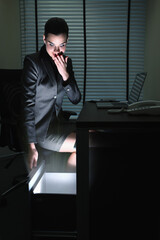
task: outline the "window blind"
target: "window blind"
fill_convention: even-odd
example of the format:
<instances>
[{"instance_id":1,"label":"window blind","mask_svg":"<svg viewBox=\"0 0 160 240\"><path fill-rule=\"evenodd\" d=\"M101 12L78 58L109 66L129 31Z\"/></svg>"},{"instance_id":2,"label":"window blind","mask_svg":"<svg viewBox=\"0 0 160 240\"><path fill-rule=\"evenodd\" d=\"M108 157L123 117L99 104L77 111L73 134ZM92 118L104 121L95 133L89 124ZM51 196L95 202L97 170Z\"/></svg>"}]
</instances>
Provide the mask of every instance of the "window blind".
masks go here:
<instances>
[{"instance_id":1,"label":"window blind","mask_svg":"<svg viewBox=\"0 0 160 240\"><path fill-rule=\"evenodd\" d=\"M116 99L121 100L126 100L126 83L127 79L126 72L127 65L126 63L127 51L128 7L128 1L124 0L114 0L110 1L102 0L97 1L95 0L86 0L86 23L87 45L87 70L86 93L86 100L92 100L90 99L98 100L102 98ZM136 74L140 72L144 71L144 52L145 18L145 1L131 0L129 43L129 92Z\"/></svg>"},{"instance_id":2,"label":"window blind","mask_svg":"<svg viewBox=\"0 0 160 240\"><path fill-rule=\"evenodd\" d=\"M126 91L126 57L127 15L127 7L128 5L126 0L122 1L112 0L113 1L99 0L100 1L92 0L86 0L86 24L87 46L87 73L86 96L86 100L92 100L90 99L98 100L101 98L115 98L120 100L125 99Z\"/></svg>"},{"instance_id":3,"label":"window blind","mask_svg":"<svg viewBox=\"0 0 160 240\"><path fill-rule=\"evenodd\" d=\"M35 15L35 2L32 0L20 0L20 16L21 34L21 49L22 61L22 65L23 67L23 62L25 55L30 54L36 52L36 38Z\"/></svg>"},{"instance_id":4,"label":"window blind","mask_svg":"<svg viewBox=\"0 0 160 240\"><path fill-rule=\"evenodd\" d=\"M133 0L135 1L131 1L131 9L130 20L130 24L129 53L129 90L130 92L136 74L144 71L144 56L145 36L145 24L146 20L145 16L146 10L146 1L144 0ZM141 98L142 100L143 95L143 91L142 90Z\"/></svg>"},{"instance_id":5,"label":"window blind","mask_svg":"<svg viewBox=\"0 0 160 240\"><path fill-rule=\"evenodd\" d=\"M83 17L85 8L86 26L86 58L86 93L85 100L98 100L102 98L115 98L119 100L126 100L126 94L127 40L128 8L128 0L57 0L58 1L51 0L47 1L43 0L37 0L37 15L38 37L38 50L42 46L43 42L42 38L44 30L44 25L47 20L52 17L61 17L66 20L70 28L69 39L67 47L66 55L72 58L75 76L83 96L84 72L84 32L84 26ZM144 52L145 18L145 0L131 0L130 8L129 57L129 92L136 74L136 73L144 71ZM36 39L35 10L35 0L20 0L21 17L22 61L25 55L36 51ZM75 106L69 102L68 98L64 98L63 108L67 110L72 110L79 113L82 107L82 102Z\"/></svg>"}]
</instances>

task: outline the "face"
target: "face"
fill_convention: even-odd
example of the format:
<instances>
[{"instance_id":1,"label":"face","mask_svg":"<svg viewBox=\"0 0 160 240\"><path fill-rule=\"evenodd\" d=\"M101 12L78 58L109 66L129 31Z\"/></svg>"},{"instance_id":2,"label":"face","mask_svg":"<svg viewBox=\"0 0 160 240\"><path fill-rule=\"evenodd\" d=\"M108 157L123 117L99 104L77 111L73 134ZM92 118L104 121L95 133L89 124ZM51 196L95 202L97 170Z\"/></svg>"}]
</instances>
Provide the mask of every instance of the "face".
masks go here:
<instances>
[{"instance_id":1,"label":"face","mask_svg":"<svg viewBox=\"0 0 160 240\"><path fill-rule=\"evenodd\" d=\"M61 53L60 52L64 53L66 49L67 40L68 40L65 34L56 35L49 33L46 39L44 34L43 36L43 40L46 46L46 50L47 52L52 58L54 60L57 54Z\"/></svg>"}]
</instances>

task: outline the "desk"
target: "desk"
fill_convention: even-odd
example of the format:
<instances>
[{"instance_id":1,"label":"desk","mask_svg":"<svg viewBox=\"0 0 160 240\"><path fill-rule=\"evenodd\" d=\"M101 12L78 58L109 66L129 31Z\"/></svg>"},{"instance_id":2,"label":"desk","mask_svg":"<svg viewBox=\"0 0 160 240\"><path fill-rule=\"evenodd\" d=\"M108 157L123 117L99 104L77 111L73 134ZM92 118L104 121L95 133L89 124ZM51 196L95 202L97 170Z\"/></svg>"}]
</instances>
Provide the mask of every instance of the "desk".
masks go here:
<instances>
[{"instance_id":1,"label":"desk","mask_svg":"<svg viewBox=\"0 0 160 240\"><path fill-rule=\"evenodd\" d=\"M91 142L89 137L90 135L89 130L99 130L105 134L106 139L113 134L117 135L119 139L118 141L121 146L120 139L127 135L127 138L124 143L128 148L121 149L121 153L126 162L133 162L137 156L140 156L140 159L136 160L136 164L141 164L141 159L146 162L146 158L152 155L152 162L150 157L149 159L150 163L145 164L145 175L145 180L147 177L146 171L150 171L149 176L152 168L152 175L154 176L154 169L156 169L158 165L156 158L158 152L159 154L157 140L159 136L160 132L160 117L148 116L132 116L126 113L116 114L110 114L104 109L97 109L96 104L92 102L86 102L81 112L77 121L77 200L78 204L77 213L77 222L78 240L93 240L93 235L91 238L90 215L91 210L90 207L90 183L89 181L91 172L89 162L90 153L89 146L91 149L90 142ZM112 153L115 149L114 142L114 138L116 147L117 145L117 140L113 136L111 145ZM107 230L105 238L107 240ZM103 148L107 148L107 142L105 147ZM134 165L134 170L137 169ZM139 172L139 179L141 175ZM142 153L139 155L139 151ZM99 239L95 237L96 240ZM131 144L128 142L131 141ZM124 240L123 236L121 236ZM116 226L115 229L116 232Z\"/></svg>"}]
</instances>

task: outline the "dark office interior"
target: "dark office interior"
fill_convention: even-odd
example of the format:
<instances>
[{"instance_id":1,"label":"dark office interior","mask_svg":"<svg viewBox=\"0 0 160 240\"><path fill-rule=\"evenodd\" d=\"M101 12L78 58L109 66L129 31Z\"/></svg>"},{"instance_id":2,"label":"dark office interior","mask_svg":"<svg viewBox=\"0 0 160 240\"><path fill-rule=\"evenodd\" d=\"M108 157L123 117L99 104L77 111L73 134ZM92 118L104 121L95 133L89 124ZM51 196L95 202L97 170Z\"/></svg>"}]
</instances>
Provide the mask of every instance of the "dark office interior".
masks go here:
<instances>
[{"instance_id":1,"label":"dark office interior","mask_svg":"<svg viewBox=\"0 0 160 240\"><path fill-rule=\"evenodd\" d=\"M31 240L45 240L49 239L58 240L70 240L129 239L160 239L160 218L158 190L159 186L158 160L159 150L160 116L133 116L128 113L110 114L105 110L96 108L96 102L103 99L118 99L118 101L128 101L137 74L146 74L138 101L150 100L160 101L159 87L160 89L160 69L159 65L160 59L160 0L121 0L115 1L101 0L48 1L36 0L1 0L0 5L1 52L0 57L0 240L18 239ZM65 98L63 108L69 122L77 122L77 167L68 169L67 164L68 153L60 153L48 151L38 148L39 154L38 166L30 172L26 160L27 156L22 146L21 104L21 78L24 56L39 50L42 45L43 28L44 22L54 15L64 17L70 26L70 32L67 53L72 58L75 75L82 94L82 101L76 106L72 106Z\"/></svg>"}]
</instances>

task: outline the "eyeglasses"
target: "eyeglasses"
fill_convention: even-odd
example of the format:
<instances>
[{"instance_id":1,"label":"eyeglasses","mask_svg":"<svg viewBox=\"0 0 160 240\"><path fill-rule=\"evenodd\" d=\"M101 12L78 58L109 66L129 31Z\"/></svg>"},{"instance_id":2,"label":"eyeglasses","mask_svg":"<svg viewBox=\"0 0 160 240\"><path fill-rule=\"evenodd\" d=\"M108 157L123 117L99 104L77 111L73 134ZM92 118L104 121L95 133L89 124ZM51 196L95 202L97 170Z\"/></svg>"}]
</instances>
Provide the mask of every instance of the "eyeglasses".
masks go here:
<instances>
[{"instance_id":1,"label":"eyeglasses","mask_svg":"<svg viewBox=\"0 0 160 240\"><path fill-rule=\"evenodd\" d=\"M62 49L66 47L67 43L68 42L65 42L61 44L58 46L57 46L53 43L49 41L46 41L47 44L50 49Z\"/></svg>"}]
</instances>

